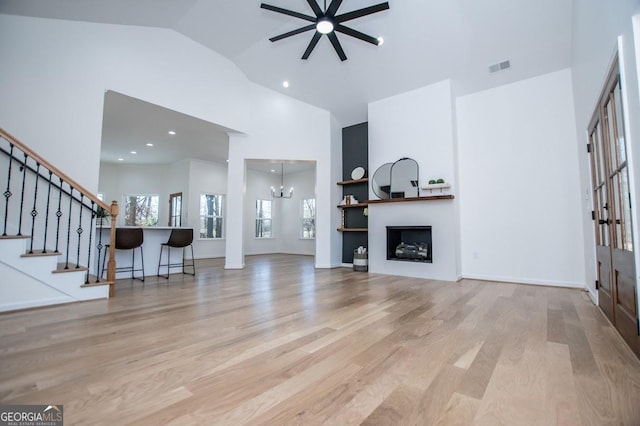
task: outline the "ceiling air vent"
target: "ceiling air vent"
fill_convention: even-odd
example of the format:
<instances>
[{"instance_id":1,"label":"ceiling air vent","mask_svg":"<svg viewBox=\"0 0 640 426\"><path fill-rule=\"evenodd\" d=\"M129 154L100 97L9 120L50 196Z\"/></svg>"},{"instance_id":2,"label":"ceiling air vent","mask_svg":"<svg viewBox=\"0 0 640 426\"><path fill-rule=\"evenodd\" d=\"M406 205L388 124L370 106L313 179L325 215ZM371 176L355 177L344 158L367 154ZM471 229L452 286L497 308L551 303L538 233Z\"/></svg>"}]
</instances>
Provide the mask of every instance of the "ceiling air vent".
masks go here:
<instances>
[{"instance_id":1,"label":"ceiling air vent","mask_svg":"<svg viewBox=\"0 0 640 426\"><path fill-rule=\"evenodd\" d=\"M498 63L489 66L489 69L490 73L494 73L503 70L510 68L510 62L509 60Z\"/></svg>"}]
</instances>

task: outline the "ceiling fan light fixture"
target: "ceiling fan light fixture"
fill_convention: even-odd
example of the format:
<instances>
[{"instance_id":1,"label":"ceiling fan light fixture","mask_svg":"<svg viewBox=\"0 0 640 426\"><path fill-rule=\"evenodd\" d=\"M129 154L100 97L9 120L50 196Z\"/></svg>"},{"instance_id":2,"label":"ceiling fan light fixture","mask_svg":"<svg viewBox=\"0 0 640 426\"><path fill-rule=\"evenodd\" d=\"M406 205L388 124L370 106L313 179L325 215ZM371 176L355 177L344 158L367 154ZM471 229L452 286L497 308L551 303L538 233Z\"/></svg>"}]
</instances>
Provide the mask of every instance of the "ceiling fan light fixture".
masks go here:
<instances>
[{"instance_id":1,"label":"ceiling fan light fixture","mask_svg":"<svg viewBox=\"0 0 640 426\"><path fill-rule=\"evenodd\" d=\"M332 21L332 20L327 17L321 17L323 18L319 18L316 24L316 28L319 33L323 34L327 34L331 33L334 29L334 25Z\"/></svg>"},{"instance_id":2,"label":"ceiling fan light fixture","mask_svg":"<svg viewBox=\"0 0 640 426\"><path fill-rule=\"evenodd\" d=\"M320 7L319 0L307 0L308 5L313 11L313 15L306 14L263 3L261 3L260 8L307 21L307 25L270 38L271 43L277 41L309 31L316 30L301 58L303 60L307 60L323 35L327 35L340 60L345 61L347 57L336 33L341 33L377 46L382 45L382 40L366 34L344 25L346 22L389 9L389 1L345 13L338 14L338 10L344 0L331 0L328 8L326 0L324 2L324 10Z\"/></svg>"}]
</instances>

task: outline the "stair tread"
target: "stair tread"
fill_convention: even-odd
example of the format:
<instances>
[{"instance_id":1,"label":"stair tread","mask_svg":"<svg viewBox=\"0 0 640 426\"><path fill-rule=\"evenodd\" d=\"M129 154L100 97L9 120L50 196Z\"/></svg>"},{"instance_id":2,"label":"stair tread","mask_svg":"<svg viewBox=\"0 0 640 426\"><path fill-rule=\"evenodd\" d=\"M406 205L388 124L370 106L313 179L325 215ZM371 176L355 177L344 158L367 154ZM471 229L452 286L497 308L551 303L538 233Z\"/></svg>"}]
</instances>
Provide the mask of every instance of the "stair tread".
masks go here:
<instances>
[{"instance_id":1,"label":"stair tread","mask_svg":"<svg viewBox=\"0 0 640 426\"><path fill-rule=\"evenodd\" d=\"M48 251L44 253L43 254L40 250L36 250L32 253L27 253L21 254L21 257L29 257L58 256L62 255L62 253L60 252Z\"/></svg>"},{"instance_id":2,"label":"stair tread","mask_svg":"<svg viewBox=\"0 0 640 426\"><path fill-rule=\"evenodd\" d=\"M69 268L65 269L65 262L60 262L62 263L58 263L56 269L51 272L56 273L66 273L70 272L87 271L88 269L87 267L81 266L76 267L78 266L75 264L70 262L68 263L68 267Z\"/></svg>"},{"instance_id":3,"label":"stair tread","mask_svg":"<svg viewBox=\"0 0 640 426\"><path fill-rule=\"evenodd\" d=\"M105 280L101 280L100 282L95 282L97 278L95 275L90 274L89 277L89 283L87 283L80 286L83 287L92 287L99 286L115 284L113 282Z\"/></svg>"},{"instance_id":4,"label":"stair tread","mask_svg":"<svg viewBox=\"0 0 640 426\"><path fill-rule=\"evenodd\" d=\"M5 236L0 236L0 240L3 239L28 239L32 237L29 235L3 235Z\"/></svg>"}]
</instances>

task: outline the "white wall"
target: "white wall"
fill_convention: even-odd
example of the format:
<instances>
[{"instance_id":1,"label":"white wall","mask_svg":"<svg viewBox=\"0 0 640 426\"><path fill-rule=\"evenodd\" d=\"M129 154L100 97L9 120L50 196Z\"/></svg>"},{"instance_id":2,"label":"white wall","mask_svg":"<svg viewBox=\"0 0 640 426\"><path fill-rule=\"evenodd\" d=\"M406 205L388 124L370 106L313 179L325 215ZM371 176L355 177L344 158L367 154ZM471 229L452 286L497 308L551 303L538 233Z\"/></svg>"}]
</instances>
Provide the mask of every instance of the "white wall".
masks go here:
<instances>
[{"instance_id":1,"label":"white wall","mask_svg":"<svg viewBox=\"0 0 640 426\"><path fill-rule=\"evenodd\" d=\"M637 35L635 45L632 21L632 15L640 13L640 2L636 0L618 0L614 2L599 2L588 0L574 0L574 14L572 30L572 71L575 112L574 117L578 134L577 143L580 151L587 142L587 129L615 53L619 50L627 143L633 220L634 244L638 248L639 238L640 213L638 209L638 200L640 196L640 186L638 180L638 168L640 164L640 151L636 146L640 140L640 96L638 92L638 71L636 50L640 44L640 36ZM581 221L583 229L585 253L585 273L587 286L593 298L597 301L597 293L595 289L596 271L594 229L590 214L592 207L589 159L587 155L580 155L579 160L582 203ZM640 251L635 249L636 265L640 265ZM640 283L640 268L636 267L636 280ZM640 285L638 287L638 300L640 300Z\"/></svg>"},{"instance_id":2,"label":"white wall","mask_svg":"<svg viewBox=\"0 0 640 426\"><path fill-rule=\"evenodd\" d=\"M368 108L369 120L369 168L371 177L380 165L398 160L402 157L410 157L418 162L420 184L425 185L429 179L442 178L453 185L452 193L456 195L455 149L451 84L449 80L371 103ZM425 201L391 204L369 204L369 268L371 272L455 281L459 278L456 204L457 200ZM432 226L434 262L430 264L424 263L412 263L386 260L386 226ZM370 187L370 199L377 199Z\"/></svg>"},{"instance_id":3,"label":"white wall","mask_svg":"<svg viewBox=\"0 0 640 426\"><path fill-rule=\"evenodd\" d=\"M224 257L225 239L202 239L198 238L199 222L199 209L200 195L205 193L225 195L227 185L226 164L205 161L194 159L188 159L169 165L129 165L106 163L101 163L99 184L100 192L104 192L105 200L117 200L121 206L121 212L116 223L121 227L124 223L123 199L126 194L147 194L159 196L159 213L158 226L166 226L168 222L168 209L169 193L183 192L182 226L195 228L194 248L195 258L201 258Z\"/></svg>"},{"instance_id":4,"label":"white wall","mask_svg":"<svg viewBox=\"0 0 640 426\"><path fill-rule=\"evenodd\" d=\"M0 15L0 52L5 60L0 80L3 96L0 112L5 128L90 190L97 189L103 103L105 90L113 90L242 132L248 128L250 99L247 79L232 62L172 30Z\"/></svg>"},{"instance_id":5,"label":"white wall","mask_svg":"<svg viewBox=\"0 0 640 426\"><path fill-rule=\"evenodd\" d=\"M337 266L341 265L342 257L342 233L333 230L340 228L341 215L337 208L332 204L326 206L320 206L316 199L316 224L321 215L328 215L329 221L329 228L331 231L329 235L329 245L337 249L331 251L331 256L328 262L328 266ZM342 128L335 117L331 115L330 141L332 154L330 164L331 164L330 177L336 178L336 182L342 180ZM337 185L332 185L329 194L330 200L339 202L342 198L342 188ZM320 187L321 183L316 181L316 188Z\"/></svg>"},{"instance_id":6,"label":"white wall","mask_svg":"<svg viewBox=\"0 0 640 426\"><path fill-rule=\"evenodd\" d=\"M278 239L278 252L282 253L311 255L315 255L315 239L301 239L301 225L302 199L315 198L315 169L311 170L297 173L290 173L285 176L285 186L294 186L294 192L291 199L280 199L275 201L280 204L280 210L281 214L280 221L282 225L280 229L281 238Z\"/></svg>"},{"instance_id":7,"label":"white wall","mask_svg":"<svg viewBox=\"0 0 640 426\"><path fill-rule=\"evenodd\" d=\"M245 196L247 189L245 183L245 159L316 161L316 199L318 210L315 267L329 267L338 265L331 263L340 247L331 236L336 230L331 228L333 215L338 215L337 209L331 207L338 193L335 183L340 179L332 165L332 161L339 161L340 152L334 150L335 144L331 143L332 134L331 119L328 112L282 96L275 92L257 85L251 85L252 105L251 115L254 119L247 136L230 134L228 188L228 208L232 211L244 211ZM245 225L240 215L229 216L226 252L226 268L242 268L244 264L244 249L243 238Z\"/></svg>"},{"instance_id":8,"label":"white wall","mask_svg":"<svg viewBox=\"0 0 640 426\"><path fill-rule=\"evenodd\" d=\"M246 255L277 253L315 255L315 240L300 239L300 211L302 198L315 198L315 170L311 170L297 173L286 173L284 179L286 188L294 186L294 193L291 199L272 199L270 191L271 186L278 188L281 182L280 175L247 169L247 188L244 206L244 251ZM255 238L255 225L256 201L259 199L272 201L273 231L273 237L265 239Z\"/></svg>"},{"instance_id":9,"label":"white wall","mask_svg":"<svg viewBox=\"0 0 640 426\"><path fill-rule=\"evenodd\" d=\"M229 182L227 204L230 211L242 211L242 197L244 193L244 158L267 158L317 161L317 197L319 212L316 266L329 267L340 249L332 235L331 222L338 213L330 209L338 175L334 175L331 162L338 158L332 133L333 123L328 112L250 83L231 61L171 30L0 15L0 54L3 58L3 69L0 75L0 89L3 94L0 113L5 128L90 190L97 190L104 92L112 90L241 132L230 134ZM226 241L227 267L242 267L242 217L229 216Z\"/></svg>"},{"instance_id":10,"label":"white wall","mask_svg":"<svg viewBox=\"0 0 640 426\"><path fill-rule=\"evenodd\" d=\"M200 219L199 213L200 203L200 195L207 193L212 194L219 194L224 196L223 206L224 212L223 223L224 225L223 236L226 237L227 229L227 219L228 215L233 213L226 207L227 171L226 164L192 159L188 161L189 167L189 174L188 197L183 199L186 207L186 214L183 220L183 226L193 227L195 231L194 240L194 252L196 258L206 258L225 257L225 239L199 239Z\"/></svg>"},{"instance_id":11,"label":"white wall","mask_svg":"<svg viewBox=\"0 0 640 426\"><path fill-rule=\"evenodd\" d=\"M418 161L420 172L419 180L421 184L426 184L429 179L442 178L449 183L455 183L453 124L451 82L448 80L371 103L368 108L369 122L369 175L373 176L378 167L385 163L393 162L403 157L409 157ZM371 200L377 198L370 188L369 195Z\"/></svg>"},{"instance_id":12,"label":"white wall","mask_svg":"<svg viewBox=\"0 0 640 426\"><path fill-rule=\"evenodd\" d=\"M247 255L252 255L274 253L278 252L277 236L281 228L281 222L279 219L281 215L280 208L282 204L271 199L270 187L279 187L280 183L280 178L274 174L261 172L247 168L246 173L246 191L244 199L243 221L244 231L243 239L244 241L244 253ZM272 200L272 225L273 238L255 238L255 226L256 204L256 200Z\"/></svg>"},{"instance_id":13,"label":"white wall","mask_svg":"<svg viewBox=\"0 0 640 426\"><path fill-rule=\"evenodd\" d=\"M100 162L99 187L98 192L104 193L104 200L109 203L113 200L117 201L120 207L120 213L116 220L116 225L120 226L124 225L124 199L126 195L158 195L159 199L158 212L158 226L166 226L168 222L168 207L169 193L166 189L169 185L169 165L122 165Z\"/></svg>"},{"instance_id":14,"label":"white wall","mask_svg":"<svg viewBox=\"0 0 640 426\"><path fill-rule=\"evenodd\" d=\"M464 277L543 284L585 287L582 225L578 219L581 215L578 154L574 121L570 70L564 70L463 97L457 99L457 127L459 155L462 273Z\"/></svg>"}]
</instances>

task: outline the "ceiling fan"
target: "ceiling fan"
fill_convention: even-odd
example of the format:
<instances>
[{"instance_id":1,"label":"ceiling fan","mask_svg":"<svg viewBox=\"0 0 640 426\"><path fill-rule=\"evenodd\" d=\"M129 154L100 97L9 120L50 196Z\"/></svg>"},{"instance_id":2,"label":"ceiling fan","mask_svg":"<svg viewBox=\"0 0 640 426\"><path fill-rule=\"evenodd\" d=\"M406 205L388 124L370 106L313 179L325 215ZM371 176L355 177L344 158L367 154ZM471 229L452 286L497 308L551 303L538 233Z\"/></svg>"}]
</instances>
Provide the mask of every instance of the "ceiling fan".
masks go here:
<instances>
[{"instance_id":1,"label":"ceiling fan","mask_svg":"<svg viewBox=\"0 0 640 426\"><path fill-rule=\"evenodd\" d=\"M311 22L311 24L268 39L273 42L308 31L315 29L316 31L302 57L303 61L307 59L317 44L322 35L326 34L342 62L347 59L344 51L337 37L336 32L342 33L372 44L377 45L381 44L381 40L342 25L344 22L389 9L389 3L386 2L339 15L335 14L344 0L332 0L327 8L326 0L324 0L324 10L318 5L317 0L306 0L316 16L312 16L263 3L259 7L275 12L291 16Z\"/></svg>"}]
</instances>

